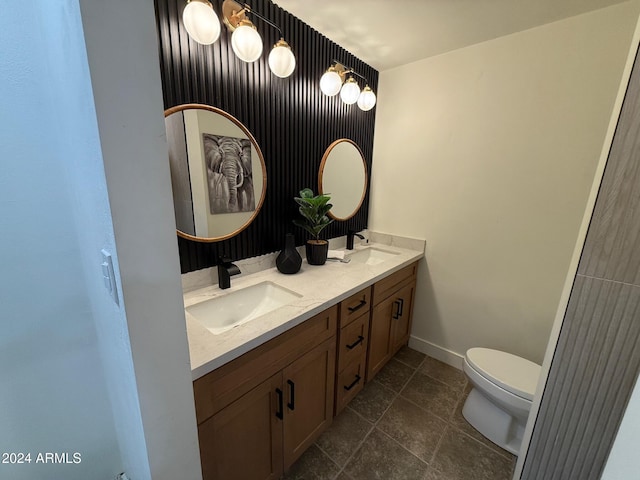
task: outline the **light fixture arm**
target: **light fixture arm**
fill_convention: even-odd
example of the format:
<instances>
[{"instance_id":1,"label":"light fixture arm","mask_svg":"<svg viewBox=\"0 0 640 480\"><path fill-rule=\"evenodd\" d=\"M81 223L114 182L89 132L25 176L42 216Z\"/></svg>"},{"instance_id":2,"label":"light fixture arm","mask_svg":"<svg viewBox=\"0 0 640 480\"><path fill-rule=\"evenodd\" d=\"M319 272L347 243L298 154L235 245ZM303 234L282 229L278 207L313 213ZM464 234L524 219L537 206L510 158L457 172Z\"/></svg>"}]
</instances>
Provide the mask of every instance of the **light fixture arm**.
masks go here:
<instances>
[{"instance_id":1,"label":"light fixture arm","mask_svg":"<svg viewBox=\"0 0 640 480\"><path fill-rule=\"evenodd\" d=\"M361 78L368 84L368 80L363 76L358 73L352 69L348 69L347 72L351 74L353 74Z\"/></svg>"},{"instance_id":2,"label":"light fixture arm","mask_svg":"<svg viewBox=\"0 0 640 480\"><path fill-rule=\"evenodd\" d=\"M281 38L285 38L284 37L282 30L275 24L257 12L253 10L252 10L251 6L245 3L243 6L243 11L239 12L239 14L244 12L249 13L250 13L269 25L276 29L279 33Z\"/></svg>"},{"instance_id":3,"label":"light fixture arm","mask_svg":"<svg viewBox=\"0 0 640 480\"><path fill-rule=\"evenodd\" d=\"M369 84L367 78L362 75L358 73L352 68L334 59L332 59L332 63L335 65L339 65L343 68L342 69L338 69L338 72L341 77L348 75L346 74L351 74L355 75L359 77L365 81L365 84Z\"/></svg>"}]
</instances>

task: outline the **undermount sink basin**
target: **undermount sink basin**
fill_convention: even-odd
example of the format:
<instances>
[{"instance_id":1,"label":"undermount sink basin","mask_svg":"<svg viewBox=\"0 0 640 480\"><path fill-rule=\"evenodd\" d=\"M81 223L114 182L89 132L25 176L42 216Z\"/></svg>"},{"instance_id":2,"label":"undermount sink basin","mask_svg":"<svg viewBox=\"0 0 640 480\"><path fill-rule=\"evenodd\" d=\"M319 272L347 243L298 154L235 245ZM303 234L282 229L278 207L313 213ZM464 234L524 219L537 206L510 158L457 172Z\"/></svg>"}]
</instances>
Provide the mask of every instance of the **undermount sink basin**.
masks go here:
<instances>
[{"instance_id":1,"label":"undermount sink basin","mask_svg":"<svg viewBox=\"0 0 640 480\"><path fill-rule=\"evenodd\" d=\"M366 247L362 249L354 252L347 255L347 258L351 258L351 262L358 263L362 263L368 265L377 265L399 254L396 252L375 247Z\"/></svg>"},{"instance_id":2,"label":"undermount sink basin","mask_svg":"<svg viewBox=\"0 0 640 480\"><path fill-rule=\"evenodd\" d=\"M264 282L248 287L186 307L186 311L212 333L219 334L263 315L300 298L300 295L271 282Z\"/></svg>"}]
</instances>

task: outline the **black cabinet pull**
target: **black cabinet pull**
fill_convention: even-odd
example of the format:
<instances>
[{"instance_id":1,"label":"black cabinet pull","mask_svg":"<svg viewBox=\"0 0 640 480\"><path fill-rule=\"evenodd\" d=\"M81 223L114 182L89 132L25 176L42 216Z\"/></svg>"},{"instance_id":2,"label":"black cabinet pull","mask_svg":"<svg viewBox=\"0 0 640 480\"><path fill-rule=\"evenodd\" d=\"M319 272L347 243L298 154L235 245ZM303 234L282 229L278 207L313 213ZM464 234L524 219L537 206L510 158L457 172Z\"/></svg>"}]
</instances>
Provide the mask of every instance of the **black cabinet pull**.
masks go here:
<instances>
[{"instance_id":1,"label":"black cabinet pull","mask_svg":"<svg viewBox=\"0 0 640 480\"><path fill-rule=\"evenodd\" d=\"M392 318L395 319L399 319L399 318L401 314L401 305L400 300L395 300L392 304L396 307L396 311L392 314Z\"/></svg>"},{"instance_id":2,"label":"black cabinet pull","mask_svg":"<svg viewBox=\"0 0 640 480\"><path fill-rule=\"evenodd\" d=\"M350 390L361 381L361 376L357 374L355 379L350 385L346 386L344 386L344 389L348 391Z\"/></svg>"},{"instance_id":3,"label":"black cabinet pull","mask_svg":"<svg viewBox=\"0 0 640 480\"><path fill-rule=\"evenodd\" d=\"M352 313L358 310L366 305L367 303L366 299L363 298L359 303L358 305L351 307L347 307L348 311Z\"/></svg>"},{"instance_id":4,"label":"black cabinet pull","mask_svg":"<svg viewBox=\"0 0 640 480\"><path fill-rule=\"evenodd\" d=\"M358 340L353 343L349 345L346 345L346 348L350 350L354 348L358 345L363 342L364 338L363 336L359 335L358 338Z\"/></svg>"},{"instance_id":5,"label":"black cabinet pull","mask_svg":"<svg viewBox=\"0 0 640 480\"><path fill-rule=\"evenodd\" d=\"M278 396L278 409L276 412L276 417L282 420L283 418L283 393L281 389L277 388L276 389L276 393Z\"/></svg>"},{"instance_id":6,"label":"black cabinet pull","mask_svg":"<svg viewBox=\"0 0 640 480\"><path fill-rule=\"evenodd\" d=\"M403 298L399 298L398 300L400 304L399 307L399 316L402 316L403 314L404 299Z\"/></svg>"},{"instance_id":7,"label":"black cabinet pull","mask_svg":"<svg viewBox=\"0 0 640 480\"><path fill-rule=\"evenodd\" d=\"M290 400L287 404L288 408L293 411L295 408L295 385L293 381L289 380L287 380L287 384L289 385L290 389Z\"/></svg>"}]
</instances>

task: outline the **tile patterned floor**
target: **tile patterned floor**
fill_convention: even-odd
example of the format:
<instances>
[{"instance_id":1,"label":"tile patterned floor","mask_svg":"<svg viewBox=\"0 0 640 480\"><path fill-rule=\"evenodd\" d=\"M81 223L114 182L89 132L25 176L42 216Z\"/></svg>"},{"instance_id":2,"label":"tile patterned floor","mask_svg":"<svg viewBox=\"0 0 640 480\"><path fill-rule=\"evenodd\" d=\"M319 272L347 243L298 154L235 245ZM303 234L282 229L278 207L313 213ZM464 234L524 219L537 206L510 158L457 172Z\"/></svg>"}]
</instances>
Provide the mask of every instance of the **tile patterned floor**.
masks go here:
<instances>
[{"instance_id":1,"label":"tile patterned floor","mask_svg":"<svg viewBox=\"0 0 640 480\"><path fill-rule=\"evenodd\" d=\"M289 480L511 480L515 464L515 457L491 443L468 424L462 415L462 407L470 389L464 373L414 350L405 347L393 358L334 421L330 428L302 456L283 478Z\"/></svg>"}]
</instances>

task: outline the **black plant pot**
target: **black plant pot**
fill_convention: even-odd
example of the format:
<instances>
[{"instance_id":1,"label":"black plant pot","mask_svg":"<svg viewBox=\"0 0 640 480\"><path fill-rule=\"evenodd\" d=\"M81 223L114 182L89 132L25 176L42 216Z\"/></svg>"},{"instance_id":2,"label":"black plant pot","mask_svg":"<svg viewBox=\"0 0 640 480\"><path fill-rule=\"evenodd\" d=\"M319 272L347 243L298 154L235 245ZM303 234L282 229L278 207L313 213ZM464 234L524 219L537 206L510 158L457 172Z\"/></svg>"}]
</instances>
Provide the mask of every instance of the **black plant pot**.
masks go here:
<instances>
[{"instance_id":1,"label":"black plant pot","mask_svg":"<svg viewBox=\"0 0 640 480\"><path fill-rule=\"evenodd\" d=\"M324 240L308 240L306 244L306 256L308 264L313 265L322 265L326 262L328 253L329 246L328 241Z\"/></svg>"},{"instance_id":2,"label":"black plant pot","mask_svg":"<svg viewBox=\"0 0 640 480\"><path fill-rule=\"evenodd\" d=\"M296 274L301 268L302 259L295 246L295 239L293 234L290 233L285 236L285 248L280 253L276 259L276 267L281 273L288 274Z\"/></svg>"}]
</instances>

